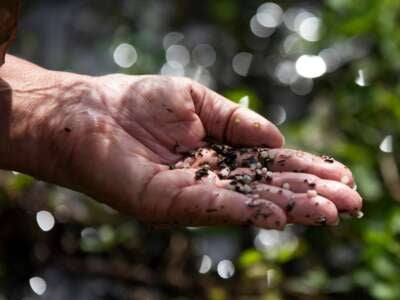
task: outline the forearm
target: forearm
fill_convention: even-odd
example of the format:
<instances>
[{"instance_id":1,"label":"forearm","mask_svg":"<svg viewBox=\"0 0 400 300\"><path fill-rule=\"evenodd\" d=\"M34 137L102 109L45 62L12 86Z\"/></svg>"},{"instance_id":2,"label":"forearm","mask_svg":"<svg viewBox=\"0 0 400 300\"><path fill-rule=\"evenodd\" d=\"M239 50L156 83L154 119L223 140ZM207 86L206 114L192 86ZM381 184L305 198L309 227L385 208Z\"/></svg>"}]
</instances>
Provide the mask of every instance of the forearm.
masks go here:
<instances>
[{"instance_id":1,"label":"forearm","mask_svg":"<svg viewBox=\"0 0 400 300\"><path fill-rule=\"evenodd\" d=\"M62 112L60 112L66 104L64 96L72 82L67 73L49 71L30 63L12 56L8 55L4 66L0 67L0 168L16 170L43 178L48 177L49 164L54 163L57 150L55 139L56 131L60 129Z\"/></svg>"}]
</instances>

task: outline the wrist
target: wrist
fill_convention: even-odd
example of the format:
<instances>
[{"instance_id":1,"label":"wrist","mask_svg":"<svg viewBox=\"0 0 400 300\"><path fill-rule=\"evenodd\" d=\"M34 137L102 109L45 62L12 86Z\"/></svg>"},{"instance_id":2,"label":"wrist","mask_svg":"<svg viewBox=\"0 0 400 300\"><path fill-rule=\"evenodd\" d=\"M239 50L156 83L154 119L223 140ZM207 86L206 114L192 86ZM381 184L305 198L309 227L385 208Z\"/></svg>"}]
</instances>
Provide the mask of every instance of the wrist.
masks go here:
<instances>
[{"instance_id":1,"label":"wrist","mask_svg":"<svg viewBox=\"0 0 400 300\"><path fill-rule=\"evenodd\" d=\"M0 168L14 170L32 175L42 179L54 181L64 181L58 170L58 164L62 156L68 153L63 147L62 140L68 129L64 125L72 106L76 105L88 89L90 77L83 76L67 73L44 70L31 64L18 66L7 64L0 71L1 100L0 115Z\"/></svg>"}]
</instances>

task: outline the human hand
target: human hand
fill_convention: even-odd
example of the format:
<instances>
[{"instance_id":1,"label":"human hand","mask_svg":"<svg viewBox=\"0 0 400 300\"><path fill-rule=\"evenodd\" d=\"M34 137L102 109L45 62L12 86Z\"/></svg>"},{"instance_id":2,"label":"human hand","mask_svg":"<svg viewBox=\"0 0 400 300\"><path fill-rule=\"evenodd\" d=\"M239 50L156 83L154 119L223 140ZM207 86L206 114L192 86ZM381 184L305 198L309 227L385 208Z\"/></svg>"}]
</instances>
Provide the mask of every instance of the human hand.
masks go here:
<instances>
[{"instance_id":1,"label":"human hand","mask_svg":"<svg viewBox=\"0 0 400 300\"><path fill-rule=\"evenodd\" d=\"M351 216L358 217L362 216L361 208L362 204L362 199L356 191L353 178L347 167L327 156L317 156L297 150L287 149L271 149L260 147L249 147L235 148L226 145L212 144L207 147L193 151L183 160L172 166L173 168L188 169L196 169L195 180L205 180L219 188L223 188L243 194L247 197L245 204L254 210L247 221L250 225L259 220L265 221L274 214L264 210L265 205L271 207L271 202L280 207L285 213L286 222L310 225L338 224L338 212L350 214ZM207 210L211 215L224 213L224 205L218 205L218 201L214 200L214 209ZM273 220L279 224L280 220Z\"/></svg>"},{"instance_id":2,"label":"human hand","mask_svg":"<svg viewBox=\"0 0 400 300\"><path fill-rule=\"evenodd\" d=\"M74 187L123 211L131 213L141 220L160 226L169 225L202 225L226 222L240 224L248 221L249 216L241 215L241 207L245 196L222 189L220 201L226 202L226 217L211 218L207 215L210 208L209 200L201 197L202 189L209 189L210 185L205 182L199 185L194 179L196 170L170 170L168 166L183 158L185 152L207 145L204 138L209 137L234 145L243 145L254 146L261 142L271 147L280 147L283 143L283 137L275 126L257 114L241 107L198 84L185 78L154 76L128 76L116 74L92 79L89 86L91 97L83 98L64 114L62 122L58 127L64 144L71 143L76 149L71 152L68 165L77 167L62 167L72 172L67 181L69 186L72 177ZM271 203L271 208L264 208L273 212L275 218L279 219L279 225L269 223L267 227L280 227L284 225L281 209ZM186 197L191 197L189 208L178 203L190 199ZM187 209L194 209L193 216L187 220ZM216 189L208 196L215 198Z\"/></svg>"},{"instance_id":3,"label":"human hand","mask_svg":"<svg viewBox=\"0 0 400 300\"><path fill-rule=\"evenodd\" d=\"M282 228L288 220L284 209L270 201L264 200L261 210L268 218L259 218L254 215L255 208L247 206L248 196L226 189L216 176L213 182L206 178L196 180L196 168L170 170L169 165L182 159L186 151L206 146L205 137L209 136L218 141L237 146L254 146L262 144L272 148L279 148L283 143L283 138L275 126L255 113L240 107L189 79L157 76L127 76L118 74L94 78L65 73L52 72L43 76L49 79L48 87L21 89L13 93L18 104L14 114L21 123L11 125L10 144L8 156L13 158L4 166L34 175L42 179L81 191L124 212L131 213L139 219L153 224L202 225L223 223L236 224L252 224L266 228ZM319 209L309 207L310 213L323 214L328 224L335 223L337 216L336 202L324 199ZM341 165L335 164L322 178L339 179L346 175L351 185L352 179L351 173ZM306 159L307 155L301 160L309 166L305 171L311 173L318 168L320 162ZM353 195L348 201L349 209L360 208L360 200ZM31 97L28 108L17 98ZM305 174L294 174L294 180L304 179ZM307 223L290 215L289 221ZM36 145L35 150L27 148L23 145ZM339 185L337 193L341 193L344 185ZM217 204L220 209L211 215ZM291 215L296 215L294 208Z\"/></svg>"}]
</instances>

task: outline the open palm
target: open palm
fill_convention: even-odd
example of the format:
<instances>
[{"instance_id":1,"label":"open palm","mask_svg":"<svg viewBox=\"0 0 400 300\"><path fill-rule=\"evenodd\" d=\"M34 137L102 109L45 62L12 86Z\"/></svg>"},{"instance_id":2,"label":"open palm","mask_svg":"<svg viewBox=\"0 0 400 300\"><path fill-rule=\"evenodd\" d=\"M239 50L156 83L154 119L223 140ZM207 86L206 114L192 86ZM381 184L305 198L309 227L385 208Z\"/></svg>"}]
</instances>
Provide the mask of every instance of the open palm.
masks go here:
<instances>
[{"instance_id":1,"label":"open palm","mask_svg":"<svg viewBox=\"0 0 400 300\"><path fill-rule=\"evenodd\" d=\"M283 137L275 126L258 114L239 106L206 88L188 79L175 77L151 76L129 76L117 74L93 79L88 90L83 90L78 100L68 100L70 104L64 105L62 120L62 138L58 138L59 143L68 144L68 154L59 159L53 169L64 169L61 175L52 178L62 178L57 183L78 189L125 212L131 213L141 220L158 225L201 225L226 223L233 224L251 224L266 228L281 228L288 222L308 224L334 224L337 220L338 210L353 213L361 209L361 198L351 187L353 183L351 172L341 164L308 154L279 149L283 143ZM262 146L274 149L275 157L283 156L290 161L286 164L278 163L279 159L271 160L270 167L274 180L267 184L261 182L253 187L260 196L256 205L249 205L250 196L229 189L229 180L221 180L216 174L218 170L211 169L207 176L196 178L196 172L199 168L199 160L208 163L207 158L196 159L186 164L186 168L170 169L170 165L182 160L184 152L206 146L205 137L234 146ZM310 186L303 183L312 181L316 194L306 193Z\"/></svg>"}]
</instances>

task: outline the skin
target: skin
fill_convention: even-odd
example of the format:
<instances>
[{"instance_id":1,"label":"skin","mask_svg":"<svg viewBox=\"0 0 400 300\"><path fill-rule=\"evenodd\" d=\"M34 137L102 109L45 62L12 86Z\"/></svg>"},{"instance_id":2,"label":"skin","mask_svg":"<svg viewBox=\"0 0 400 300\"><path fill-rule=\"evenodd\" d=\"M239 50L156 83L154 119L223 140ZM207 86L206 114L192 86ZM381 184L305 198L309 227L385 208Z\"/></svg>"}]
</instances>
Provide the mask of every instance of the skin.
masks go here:
<instances>
[{"instance_id":1,"label":"skin","mask_svg":"<svg viewBox=\"0 0 400 300\"><path fill-rule=\"evenodd\" d=\"M339 163L327 164L321 159L308 154L295 156L284 166L278 163L270 166L275 173L272 184L255 183L253 188L259 195L256 206L248 205L251 197L228 189L229 181L220 179L212 169L208 175L196 180L195 176L200 164L186 161L183 154L189 150L207 146L204 139L210 136L213 140L235 146L252 146L265 145L280 155L292 150L279 149L284 143L284 138L275 126L258 114L237 105L214 92L186 78L155 76L130 76L118 74L96 77L47 70L9 55L0 71L0 168L19 171L87 194L143 221L158 226L185 225L242 224L281 229L288 222L315 224L315 219L324 215L328 224L337 223L338 209L361 209L361 198L351 189L353 178L350 171ZM316 180L319 195L308 198L306 188L301 183L306 178ZM284 189L284 197L267 190L269 186L278 187L283 181L290 183L290 189ZM289 212L286 207L289 201L294 201L297 205ZM170 170L169 165L180 161L181 168ZM339 182L344 174L348 179L346 184ZM299 168L303 168L303 173L292 173Z\"/></svg>"},{"instance_id":2,"label":"skin","mask_svg":"<svg viewBox=\"0 0 400 300\"><path fill-rule=\"evenodd\" d=\"M254 203L259 202L259 198L267 199L278 206L286 212L287 222L309 225L336 224L338 220L338 212L345 212L357 217L361 209L362 201L360 196L354 189L354 183L352 175L347 167L331 158L325 158L290 149L266 149L261 151L270 157L266 166L269 171L265 176L248 183L252 190L248 193L244 193L251 198L256 196L256 200L247 205L254 208L260 207ZM219 166L217 152L210 148L201 148L192 156L177 164L176 167L181 168L201 167L205 164L210 165L210 174L218 173L223 180L216 180L215 185L226 188L230 186L234 180L238 181L237 176L245 175L249 178L255 176L256 172L254 168L246 167L246 159L255 158L255 162L263 163L258 152L251 148L245 149L245 153L236 150L237 159L236 164L229 174L222 174L223 167ZM346 179L346 183L340 182Z\"/></svg>"}]
</instances>

